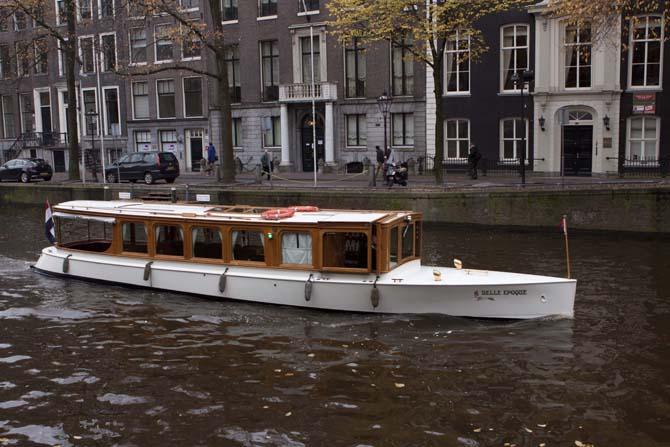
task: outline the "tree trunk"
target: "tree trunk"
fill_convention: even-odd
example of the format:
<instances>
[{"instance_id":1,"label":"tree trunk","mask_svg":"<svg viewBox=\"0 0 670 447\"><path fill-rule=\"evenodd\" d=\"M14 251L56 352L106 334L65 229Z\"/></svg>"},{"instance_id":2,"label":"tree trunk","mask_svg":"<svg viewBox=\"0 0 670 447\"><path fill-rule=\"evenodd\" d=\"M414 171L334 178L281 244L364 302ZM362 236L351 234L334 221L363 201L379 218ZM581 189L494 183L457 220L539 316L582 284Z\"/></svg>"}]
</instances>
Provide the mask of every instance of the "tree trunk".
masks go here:
<instances>
[{"instance_id":1,"label":"tree trunk","mask_svg":"<svg viewBox=\"0 0 670 447\"><path fill-rule=\"evenodd\" d=\"M79 161L79 148L77 110L77 93L75 80L76 68L76 34L75 23L76 17L75 0L67 0L65 3L67 22L67 29L68 39L67 43L63 45L66 59L66 65L65 70L68 99L67 118L67 137L69 157L68 176L70 180L80 180Z\"/></svg>"},{"instance_id":2,"label":"tree trunk","mask_svg":"<svg viewBox=\"0 0 670 447\"><path fill-rule=\"evenodd\" d=\"M216 82L218 106L220 112L219 123L211 123L214 125L219 124L221 131L221 141L219 142L219 149L220 171L218 178L225 183L234 183L235 177L234 152L232 134L231 98L225 57L225 51L224 32L222 24L222 17L221 4L220 0L208 0L211 15L212 25L216 38L214 55L217 78Z\"/></svg>"},{"instance_id":3,"label":"tree trunk","mask_svg":"<svg viewBox=\"0 0 670 447\"><path fill-rule=\"evenodd\" d=\"M436 105L435 118L435 149L434 170L435 180L436 184L442 184L444 180L443 166L444 154L444 115L442 107L443 89L443 64L441 59L434 64L433 74L434 82L434 96Z\"/></svg>"}]
</instances>

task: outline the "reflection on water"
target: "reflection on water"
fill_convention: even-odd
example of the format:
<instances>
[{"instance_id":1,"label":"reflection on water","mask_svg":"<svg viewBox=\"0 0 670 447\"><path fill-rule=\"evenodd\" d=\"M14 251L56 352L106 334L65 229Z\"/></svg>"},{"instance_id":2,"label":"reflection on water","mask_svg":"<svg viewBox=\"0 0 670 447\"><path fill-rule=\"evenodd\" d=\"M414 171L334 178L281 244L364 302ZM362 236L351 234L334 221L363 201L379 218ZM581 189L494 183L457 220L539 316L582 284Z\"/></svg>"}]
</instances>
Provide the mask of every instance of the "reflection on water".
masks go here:
<instances>
[{"instance_id":1,"label":"reflection on water","mask_svg":"<svg viewBox=\"0 0 670 447\"><path fill-rule=\"evenodd\" d=\"M662 446L670 444L670 358L668 318L670 311L670 240L614 235L573 235L571 246L579 284L574 320L507 322L483 321L436 316L385 316L322 312L263 305L210 301L193 297L45 278L28 270L42 246L41 209L0 210L0 445L123 446L203 445L278 446L346 445L401 446L575 445L575 440L602 445ZM428 262L447 265L457 256L469 267L562 275L565 269L560 234L427 225L424 256Z\"/></svg>"}]
</instances>

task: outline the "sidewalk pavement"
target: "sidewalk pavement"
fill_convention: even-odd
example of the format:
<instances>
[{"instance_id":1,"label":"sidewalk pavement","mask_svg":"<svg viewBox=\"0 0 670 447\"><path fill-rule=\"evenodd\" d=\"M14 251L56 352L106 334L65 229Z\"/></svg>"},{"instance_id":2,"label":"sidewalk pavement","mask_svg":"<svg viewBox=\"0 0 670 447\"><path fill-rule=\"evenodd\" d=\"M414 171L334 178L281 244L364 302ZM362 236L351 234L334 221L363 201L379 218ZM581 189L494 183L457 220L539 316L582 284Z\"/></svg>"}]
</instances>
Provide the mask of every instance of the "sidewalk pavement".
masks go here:
<instances>
[{"instance_id":1,"label":"sidewalk pavement","mask_svg":"<svg viewBox=\"0 0 670 447\"><path fill-rule=\"evenodd\" d=\"M670 178L652 177L641 177L621 178L614 176L595 175L590 177L563 177L531 173L527 174L525 185L521 183L520 177L514 174L502 175L480 175L477 180L470 179L465 172L447 173L442 184L437 185L433 176L420 175L410 176L407 187L396 185L390 188L384 185L381 175L376 179L376 187L371 186L371 179L369 173L357 174L341 174L337 173L317 174L317 181L315 186L313 172L303 172L277 173L270 181L264 176L260 184L253 173L238 174L234 184L225 184L217 182L215 177L205 175L198 172L182 172L173 185L160 181L151 186L161 189L175 187L179 189L185 185L202 187L210 185L219 188L262 189L322 189L359 191L364 190L387 191L433 191L514 190L522 188L545 190L575 189L630 188L670 186ZM81 181L69 181L65 173L58 173L53 176L52 183L81 183ZM87 183L93 183L89 176ZM137 185L146 186L139 181Z\"/></svg>"}]
</instances>

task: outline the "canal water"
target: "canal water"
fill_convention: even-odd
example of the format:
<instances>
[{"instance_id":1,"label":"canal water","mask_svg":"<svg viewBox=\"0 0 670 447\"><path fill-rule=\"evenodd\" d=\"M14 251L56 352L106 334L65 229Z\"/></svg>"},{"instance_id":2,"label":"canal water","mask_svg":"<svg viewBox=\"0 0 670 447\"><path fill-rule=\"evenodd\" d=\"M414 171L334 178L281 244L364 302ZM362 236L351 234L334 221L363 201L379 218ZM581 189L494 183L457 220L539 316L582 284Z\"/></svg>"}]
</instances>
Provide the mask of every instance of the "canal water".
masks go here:
<instances>
[{"instance_id":1,"label":"canal water","mask_svg":"<svg viewBox=\"0 0 670 447\"><path fill-rule=\"evenodd\" d=\"M29 270L44 245L42 209L0 208L0 446L467 446L670 446L670 239L606 233L572 235L573 272L579 280L574 319L516 322L482 321L441 316L383 316L311 311L273 306L210 301L194 297L46 278ZM424 261L448 266L456 256L468 267L557 275L565 274L562 237L558 229L541 232L427 225L425 230Z\"/></svg>"}]
</instances>

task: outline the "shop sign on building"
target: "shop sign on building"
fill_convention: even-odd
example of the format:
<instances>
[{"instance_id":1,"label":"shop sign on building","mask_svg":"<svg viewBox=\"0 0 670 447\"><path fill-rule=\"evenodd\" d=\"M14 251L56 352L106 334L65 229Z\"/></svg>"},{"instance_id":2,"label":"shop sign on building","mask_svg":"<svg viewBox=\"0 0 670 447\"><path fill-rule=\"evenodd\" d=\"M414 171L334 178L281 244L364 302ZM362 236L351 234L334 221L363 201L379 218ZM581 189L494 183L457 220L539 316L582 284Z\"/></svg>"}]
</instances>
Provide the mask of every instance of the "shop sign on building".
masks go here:
<instances>
[{"instance_id":1,"label":"shop sign on building","mask_svg":"<svg viewBox=\"0 0 670 447\"><path fill-rule=\"evenodd\" d=\"M633 96L633 114L638 115L656 115L656 93L635 93Z\"/></svg>"}]
</instances>

